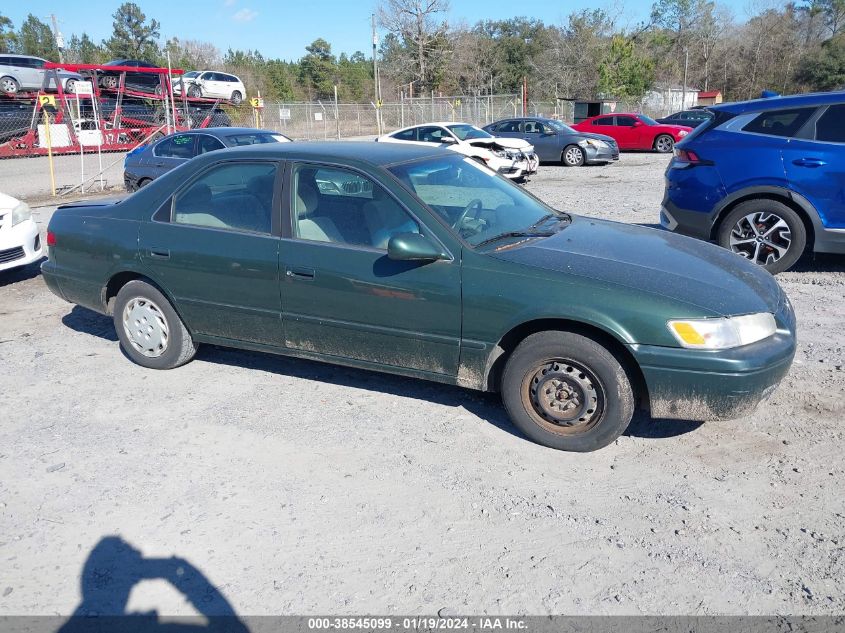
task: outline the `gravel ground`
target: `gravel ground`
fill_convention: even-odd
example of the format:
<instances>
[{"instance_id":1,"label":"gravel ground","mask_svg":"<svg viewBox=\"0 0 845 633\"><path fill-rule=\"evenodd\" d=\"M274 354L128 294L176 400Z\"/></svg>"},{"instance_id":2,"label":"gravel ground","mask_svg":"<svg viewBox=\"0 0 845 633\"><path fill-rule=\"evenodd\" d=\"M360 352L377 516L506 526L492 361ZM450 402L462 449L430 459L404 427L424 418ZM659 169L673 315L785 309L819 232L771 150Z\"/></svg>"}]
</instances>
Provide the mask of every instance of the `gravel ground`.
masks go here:
<instances>
[{"instance_id":1,"label":"gravel ground","mask_svg":"<svg viewBox=\"0 0 845 633\"><path fill-rule=\"evenodd\" d=\"M583 455L556 452L528 442L510 425L495 397L434 384L254 353L204 347L195 362L166 373L134 367L119 351L111 320L54 298L32 267L0 275L0 614L68 614L80 605L80 574L89 555L92 563L82 585L108 594L118 575L140 567L138 555L101 539L117 535L148 559L182 558L199 570L239 614L394 613L588 614L831 614L845 611L844 468L845 377L842 326L845 321L845 258L829 258L806 263L779 278L796 308L801 344L793 369L772 398L744 420L706 423L660 422L638 414L626 435L600 452ZM527 187L560 208L626 222L655 223L666 157L627 153L617 165L576 169L544 167ZM173 574L137 572L130 596L103 608L91 590L80 611L124 608L190 615L194 608L176 589ZM206 613L222 613L224 599L207 591Z\"/></svg>"}]
</instances>

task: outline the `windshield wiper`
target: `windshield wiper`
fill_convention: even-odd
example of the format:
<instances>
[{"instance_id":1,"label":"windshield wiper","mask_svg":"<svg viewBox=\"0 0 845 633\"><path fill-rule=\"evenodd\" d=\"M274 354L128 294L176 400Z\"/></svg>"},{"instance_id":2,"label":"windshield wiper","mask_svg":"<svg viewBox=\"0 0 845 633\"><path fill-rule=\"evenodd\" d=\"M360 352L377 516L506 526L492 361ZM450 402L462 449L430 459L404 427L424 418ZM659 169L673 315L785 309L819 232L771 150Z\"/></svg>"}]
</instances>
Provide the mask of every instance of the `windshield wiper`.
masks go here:
<instances>
[{"instance_id":1,"label":"windshield wiper","mask_svg":"<svg viewBox=\"0 0 845 633\"><path fill-rule=\"evenodd\" d=\"M504 239L522 237L549 237L556 233L552 231L527 231L524 230L520 231L512 231L499 234L484 240L475 245L476 248Z\"/></svg>"}]
</instances>

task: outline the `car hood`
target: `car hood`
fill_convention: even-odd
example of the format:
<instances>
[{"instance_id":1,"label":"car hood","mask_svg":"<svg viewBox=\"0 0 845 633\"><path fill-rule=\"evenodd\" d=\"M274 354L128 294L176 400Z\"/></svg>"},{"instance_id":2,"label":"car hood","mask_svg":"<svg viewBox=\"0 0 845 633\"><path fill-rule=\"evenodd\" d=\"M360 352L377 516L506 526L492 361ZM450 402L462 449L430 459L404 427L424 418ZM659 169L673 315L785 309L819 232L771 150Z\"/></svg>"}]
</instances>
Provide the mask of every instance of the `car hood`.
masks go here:
<instances>
[{"instance_id":1,"label":"car hood","mask_svg":"<svg viewBox=\"0 0 845 633\"><path fill-rule=\"evenodd\" d=\"M504 148L517 149L527 149L532 147L531 143L523 139L503 137L494 137L492 138L466 140L469 144L476 146L488 146L497 145Z\"/></svg>"},{"instance_id":2,"label":"car hood","mask_svg":"<svg viewBox=\"0 0 845 633\"><path fill-rule=\"evenodd\" d=\"M714 316L725 316L764 312L777 312L782 293L775 279L763 269L726 250L711 244L665 231L625 224L574 216L572 223L553 236L511 249L494 252L493 257L534 267L593 279L661 296L697 307Z\"/></svg>"}]
</instances>

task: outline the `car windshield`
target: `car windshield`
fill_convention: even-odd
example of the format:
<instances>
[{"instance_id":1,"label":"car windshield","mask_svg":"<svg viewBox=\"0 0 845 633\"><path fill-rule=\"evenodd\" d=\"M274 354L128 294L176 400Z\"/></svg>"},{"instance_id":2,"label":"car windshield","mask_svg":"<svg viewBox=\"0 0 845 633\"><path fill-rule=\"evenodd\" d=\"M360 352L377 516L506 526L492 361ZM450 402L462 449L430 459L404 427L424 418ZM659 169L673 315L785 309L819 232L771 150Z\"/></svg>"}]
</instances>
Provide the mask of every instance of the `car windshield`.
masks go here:
<instances>
[{"instance_id":1,"label":"car windshield","mask_svg":"<svg viewBox=\"0 0 845 633\"><path fill-rule=\"evenodd\" d=\"M492 135L485 131L472 125L464 124L459 124L455 125L450 125L446 127L461 140L481 139L492 138Z\"/></svg>"},{"instance_id":2,"label":"car windshield","mask_svg":"<svg viewBox=\"0 0 845 633\"><path fill-rule=\"evenodd\" d=\"M568 215L551 209L523 189L469 158L458 156L445 156L395 165L389 170L416 194L418 198L442 218L462 238L473 247L501 247L522 239L551 235L571 219Z\"/></svg>"},{"instance_id":3,"label":"car windshield","mask_svg":"<svg viewBox=\"0 0 845 633\"><path fill-rule=\"evenodd\" d=\"M192 71L184 73L183 77L186 78L193 78L197 77L200 73L199 71Z\"/></svg>"},{"instance_id":4,"label":"car windshield","mask_svg":"<svg viewBox=\"0 0 845 633\"><path fill-rule=\"evenodd\" d=\"M573 129L567 125L559 121L555 120L548 120L543 122L545 123L557 131L575 133Z\"/></svg>"},{"instance_id":5,"label":"car windshield","mask_svg":"<svg viewBox=\"0 0 845 633\"><path fill-rule=\"evenodd\" d=\"M641 121L650 126L659 125L659 123L653 119L645 115L640 114L638 117Z\"/></svg>"},{"instance_id":6,"label":"car windshield","mask_svg":"<svg viewBox=\"0 0 845 633\"><path fill-rule=\"evenodd\" d=\"M231 135L227 136L228 145L233 146L243 146L247 145L286 142L289 142L290 139L280 134L276 134L268 132L252 133Z\"/></svg>"}]
</instances>

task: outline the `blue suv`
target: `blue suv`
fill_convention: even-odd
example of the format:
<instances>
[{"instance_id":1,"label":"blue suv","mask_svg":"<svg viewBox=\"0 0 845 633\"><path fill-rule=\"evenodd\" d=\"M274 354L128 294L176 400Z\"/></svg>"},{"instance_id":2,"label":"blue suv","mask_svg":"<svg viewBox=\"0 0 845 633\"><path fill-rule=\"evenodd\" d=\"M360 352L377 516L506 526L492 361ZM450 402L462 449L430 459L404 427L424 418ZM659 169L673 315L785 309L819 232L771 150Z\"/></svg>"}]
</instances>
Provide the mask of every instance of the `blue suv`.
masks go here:
<instances>
[{"instance_id":1,"label":"blue suv","mask_svg":"<svg viewBox=\"0 0 845 633\"><path fill-rule=\"evenodd\" d=\"M814 252L845 253L845 91L763 99L719 105L708 109L715 114L677 145L675 154L666 171L666 190L660 217L661 225L669 230L712 241L763 266L773 274L789 269L808 248Z\"/></svg>"}]
</instances>

